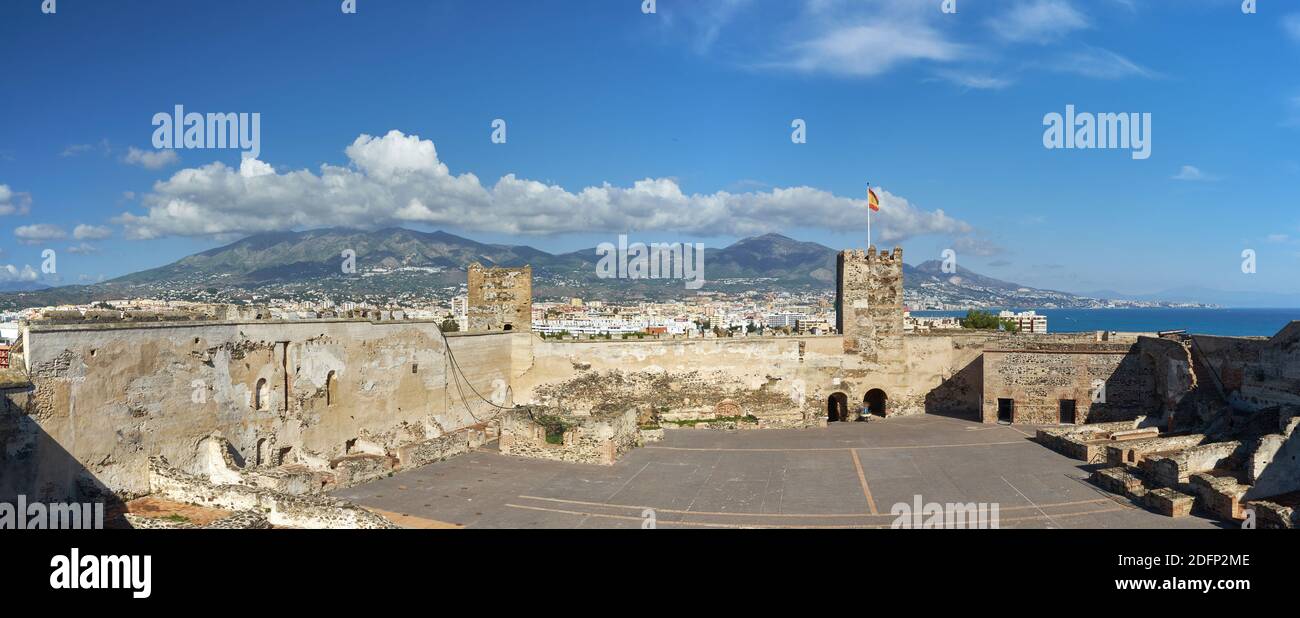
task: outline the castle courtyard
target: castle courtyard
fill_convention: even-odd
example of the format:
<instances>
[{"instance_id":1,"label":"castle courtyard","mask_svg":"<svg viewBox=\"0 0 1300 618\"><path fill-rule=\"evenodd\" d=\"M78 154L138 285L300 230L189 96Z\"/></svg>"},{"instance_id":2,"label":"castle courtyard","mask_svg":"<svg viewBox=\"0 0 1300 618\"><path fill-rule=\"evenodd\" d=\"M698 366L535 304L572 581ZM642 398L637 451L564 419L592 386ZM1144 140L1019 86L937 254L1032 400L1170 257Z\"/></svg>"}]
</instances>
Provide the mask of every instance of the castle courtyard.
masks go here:
<instances>
[{"instance_id":1,"label":"castle courtyard","mask_svg":"<svg viewBox=\"0 0 1300 618\"><path fill-rule=\"evenodd\" d=\"M650 508L657 528L889 528L896 518L890 511L898 503L967 503L998 503L1000 528L1213 528L1221 524L1196 516L1170 518L1150 512L1086 482L1092 467L1032 442L1034 427L979 423L935 414L858 423L834 423L824 428L735 431L668 429L663 440L629 452L611 467L502 456L492 443L470 453L334 492L335 496L347 499L409 527L527 528L642 528Z\"/></svg>"}]
</instances>

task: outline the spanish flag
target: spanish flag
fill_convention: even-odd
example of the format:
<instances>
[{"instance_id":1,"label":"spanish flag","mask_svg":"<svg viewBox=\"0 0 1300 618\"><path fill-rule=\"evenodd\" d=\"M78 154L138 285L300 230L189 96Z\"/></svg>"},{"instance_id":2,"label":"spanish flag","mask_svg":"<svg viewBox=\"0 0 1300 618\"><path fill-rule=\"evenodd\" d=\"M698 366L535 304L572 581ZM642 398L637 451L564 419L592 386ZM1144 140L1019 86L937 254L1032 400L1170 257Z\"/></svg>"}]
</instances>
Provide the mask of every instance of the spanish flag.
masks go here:
<instances>
[{"instance_id":1,"label":"spanish flag","mask_svg":"<svg viewBox=\"0 0 1300 618\"><path fill-rule=\"evenodd\" d=\"M878 196L875 193L871 188L868 188L868 205L871 211L878 212L880 209Z\"/></svg>"}]
</instances>

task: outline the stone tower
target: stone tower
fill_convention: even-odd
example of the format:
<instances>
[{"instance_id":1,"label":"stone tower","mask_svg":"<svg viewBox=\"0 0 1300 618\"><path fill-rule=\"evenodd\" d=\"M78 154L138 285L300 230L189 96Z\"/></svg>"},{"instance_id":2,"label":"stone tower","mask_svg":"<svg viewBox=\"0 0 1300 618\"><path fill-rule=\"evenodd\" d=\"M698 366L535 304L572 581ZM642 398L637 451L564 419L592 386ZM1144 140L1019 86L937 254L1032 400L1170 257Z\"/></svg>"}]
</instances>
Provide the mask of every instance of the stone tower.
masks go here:
<instances>
[{"instance_id":1,"label":"stone tower","mask_svg":"<svg viewBox=\"0 0 1300 618\"><path fill-rule=\"evenodd\" d=\"M837 330L844 336L844 352L860 354L868 361L883 361L901 354L904 325L902 248L896 247L892 253L882 252L878 254L874 246L864 252L859 249L841 251L837 260L836 300Z\"/></svg>"},{"instance_id":2,"label":"stone tower","mask_svg":"<svg viewBox=\"0 0 1300 618\"><path fill-rule=\"evenodd\" d=\"M531 303L531 265L520 268L506 268L486 267L474 262L468 269L467 317L470 331L494 330L519 331L531 331L532 308Z\"/></svg>"}]
</instances>

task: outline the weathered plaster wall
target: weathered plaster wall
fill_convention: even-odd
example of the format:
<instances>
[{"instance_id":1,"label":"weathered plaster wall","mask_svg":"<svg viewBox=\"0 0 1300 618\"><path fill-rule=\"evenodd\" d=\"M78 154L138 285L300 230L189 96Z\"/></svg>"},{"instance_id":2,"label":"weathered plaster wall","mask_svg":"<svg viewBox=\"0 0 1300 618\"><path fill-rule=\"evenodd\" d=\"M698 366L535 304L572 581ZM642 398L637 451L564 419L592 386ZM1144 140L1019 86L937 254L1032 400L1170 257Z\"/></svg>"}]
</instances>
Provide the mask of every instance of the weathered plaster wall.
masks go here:
<instances>
[{"instance_id":1,"label":"weathered plaster wall","mask_svg":"<svg viewBox=\"0 0 1300 618\"><path fill-rule=\"evenodd\" d=\"M26 334L26 350L33 387L23 410L26 432L43 434L48 440L17 436L12 439L63 451L99 484L129 495L148 491L147 457L162 456L183 470L201 467L199 443L214 432L229 441L240 466L296 464L328 469L332 460L367 448L388 451L475 424L494 411L470 391L470 387L501 405L510 405L509 381L514 338L512 334L469 334L450 337L452 352L471 384L450 388L443 339L432 322L311 321L239 323L186 323L33 327ZM58 457L33 453L36 460L48 463ZM264 381L262 404L258 406L258 385Z\"/></svg>"}]
</instances>

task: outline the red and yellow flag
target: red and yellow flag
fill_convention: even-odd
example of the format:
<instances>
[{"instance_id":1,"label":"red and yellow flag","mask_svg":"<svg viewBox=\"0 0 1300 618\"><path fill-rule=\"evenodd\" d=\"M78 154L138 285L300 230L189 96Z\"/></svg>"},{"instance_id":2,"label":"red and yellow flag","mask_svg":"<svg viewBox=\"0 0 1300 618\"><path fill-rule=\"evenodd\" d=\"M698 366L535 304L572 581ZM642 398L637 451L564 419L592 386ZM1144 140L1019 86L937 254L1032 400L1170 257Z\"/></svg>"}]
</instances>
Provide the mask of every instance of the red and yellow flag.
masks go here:
<instances>
[{"instance_id":1,"label":"red and yellow flag","mask_svg":"<svg viewBox=\"0 0 1300 618\"><path fill-rule=\"evenodd\" d=\"M868 205L871 210L877 212L880 210L879 201L878 197L872 189L868 188Z\"/></svg>"}]
</instances>

